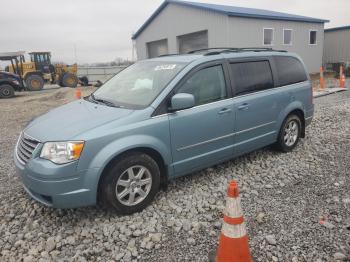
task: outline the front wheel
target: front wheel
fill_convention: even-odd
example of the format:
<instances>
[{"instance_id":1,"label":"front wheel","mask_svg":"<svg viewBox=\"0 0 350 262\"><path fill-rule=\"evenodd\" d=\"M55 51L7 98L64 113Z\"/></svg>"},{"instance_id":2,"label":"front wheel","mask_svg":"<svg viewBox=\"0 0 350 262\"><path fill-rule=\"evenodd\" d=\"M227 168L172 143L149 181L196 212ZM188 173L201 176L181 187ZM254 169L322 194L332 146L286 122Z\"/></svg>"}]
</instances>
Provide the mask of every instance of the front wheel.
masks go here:
<instances>
[{"instance_id":1,"label":"front wheel","mask_svg":"<svg viewBox=\"0 0 350 262\"><path fill-rule=\"evenodd\" d=\"M44 80L42 76L38 75L29 75L26 79L25 81L27 89L30 91L39 91L43 89L44 85Z\"/></svg>"},{"instance_id":2,"label":"front wheel","mask_svg":"<svg viewBox=\"0 0 350 262\"><path fill-rule=\"evenodd\" d=\"M79 80L77 76L74 74L67 72L66 74L65 72L62 78L62 82L61 80L63 86L65 87L76 88L78 84Z\"/></svg>"},{"instance_id":3,"label":"front wheel","mask_svg":"<svg viewBox=\"0 0 350 262\"><path fill-rule=\"evenodd\" d=\"M108 170L101 183L100 192L100 197L103 202L109 206L113 207L119 214L130 214L141 211L151 203L159 189L160 183L160 170L158 165L149 155L139 152L135 152L126 155L116 162L113 167Z\"/></svg>"},{"instance_id":4,"label":"front wheel","mask_svg":"<svg viewBox=\"0 0 350 262\"><path fill-rule=\"evenodd\" d=\"M10 98L14 96L15 95L15 91L13 87L11 85L7 84L2 84L4 85L0 85L0 98Z\"/></svg>"},{"instance_id":5,"label":"front wheel","mask_svg":"<svg viewBox=\"0 0 350 262\"><path fill-rule=\"evenodd\" d=\"M289 152L293 150L299 142L301 135L302 124L300 118L296 115L289 115L285 120L280 131L277 143L278 150L279 149L284 152Z\"/></svg>"}]
</instances>

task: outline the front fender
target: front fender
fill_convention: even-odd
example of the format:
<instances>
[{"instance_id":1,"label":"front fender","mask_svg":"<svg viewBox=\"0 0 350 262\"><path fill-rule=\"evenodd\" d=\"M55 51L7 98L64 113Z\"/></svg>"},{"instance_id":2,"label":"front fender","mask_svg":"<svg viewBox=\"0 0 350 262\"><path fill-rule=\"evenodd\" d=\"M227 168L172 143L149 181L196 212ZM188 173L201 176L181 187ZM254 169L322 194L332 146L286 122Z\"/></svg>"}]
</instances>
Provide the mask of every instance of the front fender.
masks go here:
<instances>
[{"instance_id":1,"label":"front fender","mask_svg":"<svg viewBox=\"0 0 350 262\"><path fill-rule=\"evenodd\" d=\"M98 152L92 160L89 168L103 168L114 158L122 153L132 149L139 148L149 148L154 150L158 152L162 156L165 163L167 166L171 161L171 153L168 146L162 141L154 137L145 135L135 135L119 139L107 145Z\"/></svg>"},{"instance_id":2,"label":"front fender","mask_svg":"<svg viewBox=\"0 0 350 262\"><path fill-rule=\"evenodd\" d=\"M165 164L169 167L171 162L171 153L169 149L170 147L161 140L151 136L143 135L133 135L135 136L130 136L116 140L102 148L92 159L89 165L88 170L98 170L89 176L91 180L95 182L92 184L96 187L92 190L97 192L98 182L101 176L104 169L108 164L112 160L119 155L129 150L140 148L147 148L152 149L156 151L161 155L163 159Z\"/></svg>"}]
</instances>

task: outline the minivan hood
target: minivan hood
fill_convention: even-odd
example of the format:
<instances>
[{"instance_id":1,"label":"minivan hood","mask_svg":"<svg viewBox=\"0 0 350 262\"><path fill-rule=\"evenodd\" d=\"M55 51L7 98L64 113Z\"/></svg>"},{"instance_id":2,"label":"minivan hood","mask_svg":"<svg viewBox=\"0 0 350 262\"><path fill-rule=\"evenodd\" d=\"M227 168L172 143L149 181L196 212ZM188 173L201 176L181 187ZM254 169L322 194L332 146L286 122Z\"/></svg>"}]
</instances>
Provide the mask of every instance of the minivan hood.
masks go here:
<instances>
[{"instance_id":1,"label":"minivan hood","mask_svg":"<svg viewBox=\"0 0 350 262\"><path fill-rule=\"evenodd\" d=\"M84 100L80 100L62 106L52 110L45 114L32 120L23 131L28 135L42 142L51 141L62 141L74 139L79 139L78 135L89 130L110 122L120 119L132 113L133 110L117 108L93 103Z\"/></svg>"}]
</instances>

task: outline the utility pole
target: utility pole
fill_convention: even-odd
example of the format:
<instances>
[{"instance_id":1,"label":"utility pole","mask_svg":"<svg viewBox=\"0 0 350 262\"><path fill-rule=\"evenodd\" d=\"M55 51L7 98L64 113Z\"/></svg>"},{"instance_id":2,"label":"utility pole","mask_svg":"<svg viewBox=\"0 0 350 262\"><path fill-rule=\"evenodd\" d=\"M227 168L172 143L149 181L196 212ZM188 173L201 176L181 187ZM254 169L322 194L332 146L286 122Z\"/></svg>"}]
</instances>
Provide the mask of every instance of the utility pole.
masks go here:
<instances>
[{"instance_id":1,"label":"utility pole","mask_svg":"<svg viewBox=\"0 0 350 262\"><path fill-rule=\"evenodd\" d=\"M132 41L132 62L135 62L136 60L136 53L135 55L136 51L136 42L133 38ZM132 37L134 34L134 32L132 32Z\"/></svg>"}]
</instances>

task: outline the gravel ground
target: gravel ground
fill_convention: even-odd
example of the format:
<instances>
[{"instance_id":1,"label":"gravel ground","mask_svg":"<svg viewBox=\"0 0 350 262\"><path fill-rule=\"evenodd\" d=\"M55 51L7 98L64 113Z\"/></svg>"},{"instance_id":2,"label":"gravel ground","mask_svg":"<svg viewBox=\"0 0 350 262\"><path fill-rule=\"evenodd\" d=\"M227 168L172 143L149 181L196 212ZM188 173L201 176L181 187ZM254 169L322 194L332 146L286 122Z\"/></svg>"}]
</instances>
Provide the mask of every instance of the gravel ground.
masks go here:
<instances>
[{"instance_id":1,"label":"gravel ground","mask_svg":"<svg viewBox=\"0 0 350 262\"><path fill-rule=\"evenodd\" d=\"M74 91L70 89L58 89L35 94L24 93L13 99L0 101L0 206L0 261L197 261L208 261L208 253L216 248L217 242L221 227L220 217L224 208L226 186L231 179L236 179L239 183L250 241L251 251L255 261L350 261L350 180L349 176L350 164L350 91L315 99L316 109L315 119L307 131L307 138L303 139L294 152L284 154L268 149L260 150L237 159L171 182L167 191L159 193L152 205L141 213L122 217L96 207L84 208L73 210L57 210L45 207L31 200L25 193L18 179L14 175L14 165L12 161L12 152L17 138L21 130L30 119L49 110L54 107L74 99Z\"/></svg>"}]
</instances>

